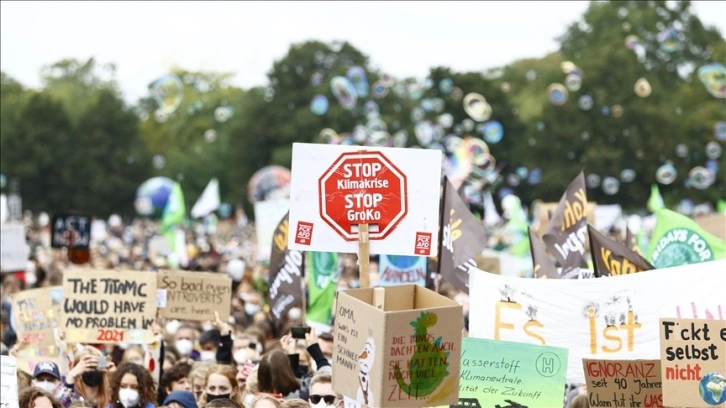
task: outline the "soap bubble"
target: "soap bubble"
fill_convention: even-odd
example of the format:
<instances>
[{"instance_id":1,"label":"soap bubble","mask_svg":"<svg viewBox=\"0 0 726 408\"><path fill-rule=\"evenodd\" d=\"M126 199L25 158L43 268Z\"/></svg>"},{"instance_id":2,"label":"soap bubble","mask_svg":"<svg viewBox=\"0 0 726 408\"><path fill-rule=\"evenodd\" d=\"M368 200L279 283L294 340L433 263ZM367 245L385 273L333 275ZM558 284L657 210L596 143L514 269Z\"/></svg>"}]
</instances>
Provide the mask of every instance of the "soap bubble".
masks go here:
<instances>
[{"instance_id":1,"label":"soap bubble","mask_svg":"<svg viewBox=\"0 0 726 408\"><path fill-rule=\"evenodd\" d=\"M363 67L357 66L352 66L347 71L346 75L349 80L353 85L357 96L361 98L364 98L368 96L369 85L367 79L366 73Z\"/></svg>"},{"instance_id":2,"label":"soap bubble","mask_svg":"<svg viewBox=\"0 0 726 408\"><path fill-rule=\"evenodd\" d=\"M686 145L681 143L681 144L676 145L675 149L675 153L679 158L683 158L687 157L689 153L689 149Z\"/></svg>"},{"instance_id":3,"label":"soap bubble","mask_svg":"<svg viewBox=\"0 0 726 408\"><path fill-rule=\"evenodd\" d=\"M533 168L529 173L527 180L528 184L532 185L536 185L540 183L542 179L542 170L539 168Z\"/></svg>"},{"instance_id":4,"label":"soap bubble","mask_svg":"<svg viewBox=\"0 0 726 408\"><path fill-rule=\"evenodd\" d=\"M464 98L463 104L465 112L474 120L481 122L488 120L492 113L492 109L482 94L474 93L469 93Z\"/></svg>"},{"instance_id":5,"label":"soap bubble","mask_svg":"<svg viewBox=\"0 0 726 408\"><path fill-rule=\"evenodd\" d=\"M443 94L450 94L452 90L454 87L454 83L453 79L449 78L443 78L439 83L439 91Z\"/></svg>"},{"instance_id":6,"label":"soap bubble","mask_svg":"<svg viewBox=\"0 0 726 408\"><path fill-rule=\"evenodd\" d=\"M341 138L335 130L328 128L326 128L320 131L319 137L323 143L328 144L340 144Z\"/></svg>"},{"instance_id":7,"label":"soap bubble","mask_svg":"<svg viewBox=\"0 0 726 408\"><path fill-rule=\"evenodd\" d=\"M503 137L503 127L500 122L496 121L489 121L484 124L482 133L485 141L489 143L495 144L501 141Z\"/></svg>"},{"instance_id":8,"label":"soap bubble","mask_svg":"<svg viewBox=\"0 0 726 408\"><path fill-rule=\"evenodd\" d=\"M378 81L373 84L372 89L372 96L377 99L379 99L383 98L387 96L389 92L389 88L382 81Z\"/></svg>"},{"instance_id":9,"label":"soap bubble","mask_svg":"<svg viewBox=\"0 0 726 408\"><path fill-rule=\"evenodd\" d=\"M714 135L717 141L726 141L726 121L720 121L715 123L714 128Z\"/></svg>"},{"instance_id":10,"label":"soap bubble","mask_svg":"<svg viewBox=\"0 0 726 408\"><path fill-rule=\"evenodd\" d=\"M593 107L594 101L593 103L593 98L589 95L582 95L578 100L578 106L581 110L585 111L589 111Z\"/></svg>"},{"instance_id":11,"label":"soap bubble","mask_svg":"<svg viewBox=\"0 0 726 408\"><path fill-rule=\"evenodd\" d=\"M204 139L207 143L211 143L215 141L217 138L217 132L213 129L209 129L205 131L203 135Z\"/></svg>"},{"instance_id":12,"label":"soap bubble","mask_svg":"<svg viewBox=\"0 0 726 408\"><path fill-rule=\"evenodd\" d=\"M323 77L324 77L323 73L320 72L316 72L311 75L310 83L311 81L311 86L316 87L320 86L322 83Z\"/></svg>"},{"instance_id":13,"label":"soap bubble","mask_svg":"<svg viewBox=\"0 0 726 408\"><path fill-rule=\"evenodd\" d=\"M670 163L666 163L658 168L656 172L656 180L661 184L666 185L670 185L675 181L677 176L677 172L674 166Z\"/></svg>"},{"instance_id":14,"label":"soap bubble","mask_svg":"<svg viewBox=\"0 0 726 408\"><path fill-rule=\"evenodd\" d=\"M324 115L327 111L329 107L329 103L327 97L321 94L316 94L312 99L310 104L310 108L313 114L320 116Z\"/></svg>"},{"instance_id":15,"label":"soap bubble","mask_svg":"<svg viewBox=\"0 0 726 408\"><path fill-rule=\"evenodd\" d=\"M715 179L715 173L711 172L710 170L700 166L696 166L689 171L688 176L688 180L691 186L696 189L703 190L707 189L714 183Z\"/></svg>"},{"instance_id":16,"label":"soap bubble","mask_svg":"<svg viewBox=\"0 0 726 408\"><path fill-rule=\"evenodd\" d=\"M660 45L660 50L670 54L679 50L683 47L683 43L680 39L681 35L679 31L672 27L665 29L659 33L657 38Z\"/></svg>"},{"instance_id":17,"label":"soap bubble","mask_svg":"<svg viewBox=\"0 0 726 408\"><path fill-rule=\"evenodd\" d=\"M180 106L183 96L183 84L180 78L175 75L167 75L158 79L151 84L149 88L161 111L167 114L173 113Z\"/></svg>"},{"instance_id":18,"label":"soap bubble","mask_svg":"<svg viewBox=\"0 0 726 408\"><path fill-rule=\"evenodd\" d=\"M634 170L629 168L628 168L621 170L620 176L620 180L624 183L629 183L633 181L634 181L636 174Z\"/></svg>"},{"instance_id":19,"label":"soap bubble","mask_svg":"<svg viewBox=\"0 0 726 408\"><path fill-rule=\"evenodd\" d=\"M708 142L705 149L705 153L708 158L713 160L717 159L721 156L722 152L722 150L721 146L718 142L712 141Z\"/></svg>"},{"instance_id":20,"label":"soap bubble","mask_svg":"<svg viewBox=\"0 0 726 408\"><path fill-rule=\"evenodd\" d=\"M640 44L640 40L638 36L634 35L628 35L625 39L625 45L628 50L634 50L637 45Z\"/></svg>"},{"instance_id":21,"label":"soap bubble","mask_svg":"<svg viewBox=\"0 0 726 408\"><path fill-rule=\"evenodd\" d=\"M580 90L582 83L582 78L577 74L573 73L566 76L565 81L565 86L568 91L573 92Z\"/></svg>"},{"instance_id":22,"label":"soap bubble","mask_svg":"<svg viewBox=\"0 0 726 408\"><path fill-rule=\"evenodd\" d=\"M157 169L161 169L164 168L165 164L165 157L157 154L158 155L153 156L152 161L153 167Z\"/></svg>"},{"instance_id":23,"label":"soap bubble","mask_svg":"<svg viewBox=\"0 0 726 408\"><path fill-rule=\"evenodd\" d=\"M613 177L607 177L602 180L602 189L604 193L608 195L612 195L616 194L619 190L620 184L617 178Z\"/></svg>"},{"instance_id":24,"label":"soap bubble","mask_svg":"<svg viewBox=\"0 0 726 408\"><path fill-rule=\"evenodd\" d=\"M426 146L433 142L434 137L433 132L434 134L433 127L430 121L422 121L415 124L414 129L415 135L418 141L421 146Z\"/></svg>"},{"instance_id":25,"label":"soap bubble","mask_svg":"<svg viewBox=\"0 0 726 408\"><path fill-rule=\"evenodd\" d=\"M597 174L593 173L591 173L586 176L586 186L591 189L595 189L599 186L601 181L601 177Z\"/></svg>"},{"instance_id":26,"label":"soap bubble","mask_svg":"<svg viewBox=\"0 0 726 408\"><path fill-rule=\"evenodd\" d=\"M448 129L452 127L453 126L454 118L450 113L444 113L437 118L437 123L443 127L443 128Z\"/></svg>"},{"instance_id":27,"label":"soap bubble","mask_svg":"<svg viewBox=\"0 0 726 408\"><path fill-rule=\"evenodd\" d=\"M391 145L391 138L389 133L385 131L375 131L368 137L367 144L368 146L372 146L385 147Z\"/></svg>"},{"instance_id":28,"label":"soap bubble","mask_svg":"<svg viewBox=\"0 0 726 408\"><path fill-rule=\"evenodd\" d=\"M214 114L215 120L220 123L224 123L225 122L231 117L233 113L233 109L229 106L220 106L215 109Z\"/></svg>"},{"instance_id":29,"label":"soap bubble","mask_svg":"<svg viewBox=\"0 0 726 408\"><path fill-rule=\"evenodd\" d=\"M651 94L652 90L651 86L649 82L646 78L639 78L635 83L634 87L634 91L636 95L642 98L648 97Z\"/></svg>"},{"instance_id":30,"label":"soap bubble","mask_svg":"<svg viewBox=\"0 0 726 408\"><path fill-rule=\"evenodd\" d=\"M406 147L408 140L408 135L406 131L404 130L399 130L399 131L395 133L392 137L393 146L401 148Z\"/></svg>"},{"instance_id":31,"label":"soap bubble","mask_svg":"<svg viewBox=\"0 0 726 408\"><path fill-rule=\"evenodd\" d=\"M549 100L553 105L560 106L566 103L568 99L568 91L562 84L554 83L548 86L547 91L547 95Z\"/></svg>"},{"instance_id":32,"label":"soap bubble","mask_svg":"<svg viewBox=\"0 0 726 408\"><path fill-rule=\"evenodd\" d=\"M332 92L336 99L342 107L348 110L352 109L355 107L357 100L357 94L353 84L345 77L337 76L332 79L330 84Z\"/></svg>"},{"instance_id":33,"label":"soap bubble","mask_svg":"<svg viewBox=\"0 0 726 408\"><path fill-rule=\"evenodd\" d=\"M713 96L717 98L726 98L726 67L720 63L713 63L700 67L698 70L698 77L708 92Z\"/></svg>"}]
</instances>

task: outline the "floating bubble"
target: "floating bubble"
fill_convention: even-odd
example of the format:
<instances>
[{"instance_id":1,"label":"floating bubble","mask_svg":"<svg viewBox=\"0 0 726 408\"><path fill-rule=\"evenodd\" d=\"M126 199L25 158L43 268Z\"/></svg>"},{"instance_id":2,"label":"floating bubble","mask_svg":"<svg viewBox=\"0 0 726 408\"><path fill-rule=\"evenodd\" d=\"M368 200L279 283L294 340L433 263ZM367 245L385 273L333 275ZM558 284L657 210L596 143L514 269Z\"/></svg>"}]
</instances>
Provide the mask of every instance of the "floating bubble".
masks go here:
<instances>
[{"instance_id":1,"label":"floating bubble","mask_svg":"<svg viewBox=\"0 0 726 408\"><path fill-rule=\"evenodd\" d=\"M620 183L617 178L608 176L602 180L602 189L605 194L610 195L614 195L619 191Z\"/></svg>"},{"instance_id":2,"label":"floating bubble","mask_svg":"<svg viewBox=\"0 0 726 408\"><path fill-rule=\"evenodd\" d=\"M609 116L610 114L610 107L609 107L606 105L601 107L601 112L602 116Z\"/></svg>"},{"instance_id":3,"label":"floating bubble","mask_svg":"<svg viewBox=\"0 0 726 408\"><path fill-rule=\"evenodd\" d=\"M713 160L717 159L721 156L722 152L722 148L720 144L717 142L713 141L706 143L705 151L706 157Z\"/></svg>"},{"instance_id":4,"label":"floating bubble","mask_svg":"<svg viewBox=\"0 0 726 408\"><path fill-rule=\"evenodd\" d=\"M625 39L625 45L628 50L633 50L640 44L640 40L638 36L634 35L628 35Z\"/></svg>"},{"instance_id":5,"label":"floating bubble","mask_svg":"<svg viewBox=\"0 0 726 408\"><path fill-rule=\"evenodd\" d=\"M365 69L359 66L352 66L347 71L346 75L349 80L353 85L356 91L357 96L363 98L367 97L368 95L369 86L367 78Z\"/></svg>"},{"instance_id":6,"label":"floating bubble","mask_svg":"<svg viewBox=\"0 0 726 408\"><path fill-rule=\"evenodd\" d=\"M529 173L527 179L528 184L532 185L536 185L540 183L542 179L542 170L539 168L533 168Z\"/></svg>"},{"instance_id":7,"label":"floating bubble","mask_svg":"<svg viewBox=\"0 0 726 408\"><path fill-rule=\"evenodd\" d=\"M377 115L380 113L380 109L378 104L374 101L368 101L364 104L363 108L363 112L366 116L373 115Z\"/></svg>"},{"instance_id":8,"label":"floating bubble","mask_svg":"<svg viewBox=\"0 0 726 408\"><path fill-rule=\"evenodd\" d=\"M525 77L529 82L534 81L538 76L538 72L532 69L531 69L526 72Z\"/></svg>"},{"instance_id":9,"label":"floating bubble","mask_svg":"<svg viewBox=\"0 0 726 408\"><path fill-rule=\"evenodd\" d=\"M560 65L562 72L566 75L577 72L580 72L580 70L573 62L569 61L563 61Z\"/></svg>"},{"instance_id":10,"label":"floating bubble","mask_svg":"<svg viewBox=\"0 0 726 408\"><path fill-rule=\"evenodd\" d=\"M417 122L423 120L425 117L425 112L422 108L418 107L416 107L411 110L411 119L413 122Z\"/></svg>"},{"instance_id":11,"label":"floating bubble","mask_svg":"<svg viewBox=\"0 0 726 408\"><path fill-rule=\"evenodd\" d=\"M310 109L312 113L318 116L324 115L327 111L329 107L329 102L327 96L320 94L316 94L312 99L310 103Z\"/></svg>"},{"instance_id":12,"label":"floating bubble","mask_svg":"<svg viewBox=\"0 0 726 408\"><path fill-rule=\"evenodd\" d=\"M437 118L437 123L443 127L443 128L448 129L452 127L453 126L454 118L450 113L444 113Z\"/></svg>"},{"instance_id":13,"label":"floating bubble","mask_svg":"<svg viewBox=\"0 0 726 408\"><path fill-rule=\"evenodd\" d=\"M689 153L689 149L686 145L681 143L681 144L676 145L675 149L675 153L677 157L683 158L687 157Z\"/></svg>"},{"instance_id":14,"label":"floating bubble","mask_svg":"<svg viewBox=\"0 0 726 408\"><path fill-rule=\"evenodd\" d=\"M498 191L497 195L500 200L502 200L506 197L511 196L513 196L514 193L512 189L507 187L504 187Z\"/></svg>"},{"instance_id":15,"label":"floating bubble","mask_svg":"<svg viewBox=\"0 0 726 408\"><path fill-rule=\"evenodd\" d=\"M229 106L220 106L215 109L214 114L215 120L220 123L224 123L225 122L231 117L233 113L233 109Z\"/></svg>"},{"instance_id":16,"label":"floating bubble","mask_svg":"<svg viewBox=\"0 0 726 408\"><path fill-rule=\"evenodd\" d=\"M388 127L386 123L379 117L375 117L371 119L370 119L367 124L367 128L372 132L383 131L387 131Z\"/></svg>"},{"instance_id":17,"label":"floating bubble","mask_svg":"<svg viewBox=\"0 0 726 408\"><path fill-rule=\"evenodd\" d=\"M542 132L540 131L544 131L546 127L546 124L542 121L538 121L536 124L536 130Z\"/></svg>"},{"instance_id":18,"label":"floating bubble","mask_svg":"<svg viewBox=\"0 0 726 408\"><path fill-rule=\"evenodd\" d=\"M684 198L678 203L676 207L676 211L682 214L687 215L691 215L693 208L696 204L690 199Z\"/></svg>"},{"instance_id":19,"label":"floating bubble","mask_svg":"<svg viewBox=\"0 0 726 408\"><path fill-rule=\"evenodd\" d=\"M586 176L586 186L591 189L594 189L600 186L601 178L598 174L592 173L591 173Z\"/></svg>"},{"instance_id":20,"label":"floating bubble","mask_svg":"<svg viewBox=\"0 0 726 408\"><path fill-rule=\"evenodd\" d=\"M560 106L566 103L568 99L568 91L562 84L554 83L548 86L547 91L547 95L549 100L553 105Z\"/></svg>"},{"instance_id":21,"label":"floating bubble","mask_svg":"<svg viewBox=\"0 0 726 408\"><path fill-rule=\"evenodd\" d=\"M328 128L326 128L320 131L319 137L323 143L328 144L332 144L336 145L341 143L341 138L335 130Z\"/></svg>"},{"instance_id":22,"label":"floating bubble","mask_svg":"<svg viewBox=\"0 0 726 408\"><path fill-rule=\"evenodd\" d=\"M627 17L629 13L628 9L625 7L620 7L619 9L618 7L617 13L618 17L623 18Z\"/></svg>"},{"instance_id":23,"label":"floating bubble","mask_svg":"<svg viewBox=\"0 0 726 408\"><path fill-rule=\"evenodd\" d=\"M700 67L698 70L698 77L708 92L713 96L717 98L726 98L726 67L720 63L713 63Z\"/></svg>"},{"instance_id":24,"label":"floating bubble","mask_svg":"<svg viewBox=\"0 0 726 408\"><path fill-rule=\"evenodd\" d=\"M583 95L579 97L578 102L578 106L581 110L585 111L589 111L593 107L594 103L592 96L588 95Z\"/></svg>"},{"instance_id":25,"label":"floating bubble","mask_svg":"<svg viewBox=\"0 0 726 408\"><path fill-rule=\"evenodd\" d=\"M433 127L430 121L420 121L414 126L414 130L416 138L421 146L427 146L433 142L434 138L434 132Z\"/></svg>"},{"instance_id":26,"label":"floating bubble","mask_svg":"<svg viewBox=\"0 0 726 408\"><path fill-rule=\"evenodd\" d=\"M584 141L588 141L590 138L590 133L587 131L583 131L581 134L581 139Z\"/></svg>"},{"instance_id":27,"label":"floating bubble","mask_svg":"<svg viewBox=\"0 0 726 408\"><path fill-rule=\"evenodd\" d=\"M628 168L621 170L620 176L620 180L624 183L629 183L635 180L636 172L632 169Z\"/></svg>"},{"instance_id":28,"label":"floating bubble","mask_svg":"<svg viewBox=\"0 0 726 408\"><path fill-rule=\"evenodd\" d=\"M444 78L440 80L438 88L441 93L446 95L450 94L454 87L454 83L453 79L449 78Z\"/></svg>"},{"instance_id":29,"label":"floating bubble","mask_svg":"<svg viewBox=\"0 0 726 408\"><path fill-rule=\"evenodd\" d=\"M387 96L389 92L389 88L387 87L383 81L378 81L373 84L372 89L372 96L377 99L381 99Z\"/></svg>"},{"instance_id":30,"label":"floating bubble","mask_svg":"<svg viewBox=\"0 0 726 408\"><path fill-rule=\"evenodd\" d=\"M581 89L582 82L582 78L577 74L572 73L572 74L567 75L565 79L565 86L567 90L571 92L575 92Z\"/></svg>"},{"instance_id":31,"label":"floating bubble","mask_svg":"<svg viewBox=\"0 0 726 408\"><path fill-rule=\"evenodd\" d=\"M165 165L165 157L161 155L154 155L152 159L152 164L154 168L158 169L162 169Z\"/></svg>"},{"instance_id":32,"label":"floating bubble","mask_svg":"<svg viewBox=\"0 0 726 408\"><path fill-rule=\"evenodd\" d=\"M384 131L375 131L368 137L367 144L369 146L386 147L391 145L391 137L389 133Z\"/></svg>"},{"instance_id":33,"label":"floating bubble","mask_svg":"<svg viewBox=\"0 0 726 408\"><path fill-rule=\"evenodd\" d=\"M616 104L612 106L612 116L615 118L619 118L623 116L624 110L622 106L618 104Z\"/></svg>"},{"instance_id":34,"label":"floating bubble","mask_svg":"<svg viewBox=\"0 0 726 408\"><path fill-rule=\"evenodd\" d=\"M705 162L705 167L709 170L715 174L717 174L719 169L719 165L717 160L713 159L710 159Z\"/></svg>"},{"instance_id":35,"label":"floating bubble","mask_svg":"<svg viewBox=\"0 0 726 408\"><path fill-rule=\"evenodd\" d=\"M503 127L500 122L496 121L489 121L484 124L482 133L485 141L489 143L495 144L500 142L503 137Z\"/></svg>"},{"instance_id":36,"label":"floating bubble","mask_svg":"<svg viewBox=\"0 0 726 408\"><path fill-rule=\"evenodd\" d=\"M512 173L511 173L506 176L506 183L511 186L516 187L520 185L521 179L519 175Z\"/></svg>"},{"instance_id":37,"label":"floating bubble","mask_svg":"<svg viewBox=\"0 0 726 408\"><path fill-rule=\"evenodd\" d=\"M719 141L726 141L726 121L720 121L715 123L714 128L714 137Z\"/></svg>"},{"instance_id":38,"label":"floating bubble","mask_svg":"<svg viewBox=\"0 0 726 408\"><path fill-rule=\"evenodd\" d=\"M323 73L319 72L316 72L311 75L310 82L311 82L311 86L316 87L320 86L322 83L324 77Z\"/></svg>"},{"instance_id":39,"label":"floating bubble","mask_svg":"<svg viewBox=\"0 0 726 408\"><path fill-rule=\"evenodd\" d=\"M451 99L455 101L458 101L462 99L463 97L463 91L462 89L458 87L454 87L451 92L450 95Z\"/></svg>"},{"instance_id":40,"label":"floating bubble","mask_svg":"<svg viewBox=\"0 0 726 408\"><path fill-rule=\"evenodd\" d=\"M715 179L715 174L708 169L700 166L696 166L689 171L688 175L688 179L692 187L700 190L704 190L710 187L714 183Z\"/></svg>"},{"instance_id":41,"label":"floating bubble","mask_svg":"<svg viewBox=\"0 0 726 408\"><path fill-rule=\"evenodd\" d=\"M332 92L339 104L345 109L349 110L355 107L357 100L357 95L355 87L347 77L337 76L332 79L330 84Z\"/></svg>"},{"instance_id":42,"label":"floating bubble","mask_svg":"<svg viewBox=\"0 0 726 408\"><path fill-rule=\"evenodd\" d=\"M174 113L181 103L183 96L183 84L180 78L175 75L167 75L158 79L151 84L149 88L161 111L167 114Z\"/></svg>"},{"instance_id":43,"label":"floating bubble","mask_svg":"<svg viewBox=\"0 0 726 408\"><path fill-rule=\"evenodd\" d=\"M500 88L502 92L507 93L511 90L511 85L510 83L506 81L501 83Z\"/></svg>"},{"instance_id":44,"label":"floating bubble","mask_svg":"<svg viewBox=\"0 0 726 408\"><path fill-rule=\"evenodd\" d=\"M443 99L439 98L435 98L432 100L433 104L433 111L437 113L442 113L445 108L445 102Z\"/></svg>"},{"instance_id":45,"label":"floating bubble","mask_svg":"<svg viewBox=\"0 0 726 408\"><path fill-rule=\"evenodd\" d=\"M472 120L467 118L462 121L462 126L464 131L467 132L471 132L474 130L475 126L475 122Z\"/></svg>"},{"instance_id":46,"label":"floating bubble","mask_svg":"<svg viewBox=\"0 0 726 408\"><path fill-rule=\"evenodd\" d=\"M656 180L661 184L666 185L670 185L675 181L677 176L677 172L674 166L670 163L666 163L658 168L656 172Z\"/></svg>"},{"instance_id":47,"label":"floating bubble","mask_svg":"<svg viewBox=\"0 0 726 408\"><path fill-rule=\"evenodd\" d=\"M481 122L488 120L492 113L492 109L482 94L474 93L469 93L464 97L463 104L465 112L474 120Z\"/></svg>"},{"instance_id":48,"label":"floating bubble","mask_svg":"<svg viewBox=\"0 0 726 408\"><path fill-rule=\"evenodd\" d=\"M515 173L522 179L526 179L528 175L529 171L528 171L527 167L521 166L519 166L515 168Z\"/></svg>"},{"instance_id":49,"label":"floating bubble","mask_svg":"<svg viewBox=\"0 0 726 408\"><path fill-rule=\"evenodd\" d=\"M448 135L443 139L443 143L445 148L447 152L452 153L456 152L460 147L463 142L461 138L457 136L452 134L453 135Z\"/></svg>"},{"instance_id":50,"label":"floating bubble","mask_svg":"<svg viewBox=\"0 0 726 408\"><path fill-rule=\"evenodd\" d=\"M166 113L160 109L158 109L154 112L155 120L159 123L164 123L168 120L169 116L170 115Z\"/></svg>"},{"instance_id":51,"label":"floating bubble","mask_svg":"<svg viewBox=\"0 0 726 408\"><path fill-rule=\"evenodd\" d=\"M395 133L392 137L392 142L394 147L398 147L401 148L406 147L406 146L408 142L408 133L404 130L399 130L399 131Z\"/></svg>"},{"instance_id":52,"label":"floating bubble","mask_svg":"<svg viewBox=\"0 0 726 408\"><path fill-rule=\"evenodd\" d=\"M217 138L217 132L213 129L209 129L205 131L203 135L204 139L207 143L213 143Z\"/></svg>"},{"instance_id":53,"label":"floating bubble","mask_svg":"<svg viewBox=\"0 0 726 408\"><path fill-rule=\"evenodd\" d=\"M672 27L670 27L665 29L658 34L657 39L660 44L660 50L670 54L679 50L683 47L683 43L680 39L680 35L679 31Z\"/></svg>"},{"instance_id":54,"label":"floating bubble","mask_svg":"<svg viewBox=\"0 0 726 408\"><path fill-rule=\"evenodd\" d=\"M651 86L649 82L646 78L639 78L635 83L634 87L634 91L636 95L642 98L648 97L651 94L652 90Z\"/></svg>"},{"instance_id":55,"label":"floating bubble","mask_svg":"<svg viewBox=\"0 0 726 408\"><path fill-rule=\"evenodd\" d=\"M426 112L432 112L434 109L434 104L433 99L429 98L425 98L421 100L420 105Z\"/></svg>"},{"instance_id":56,"label":"floating bubble","mask_svg":"<svg viewBox=\"0 0 726 408\"><path fill-rule=\"evenodd\" d=\"M369 134L370 134L370 130L366 126L362 125L356 125L352 133L352 137L353 139L356 143L360 144L364 143L367 139Z\"/></svg>"}]
</instances>

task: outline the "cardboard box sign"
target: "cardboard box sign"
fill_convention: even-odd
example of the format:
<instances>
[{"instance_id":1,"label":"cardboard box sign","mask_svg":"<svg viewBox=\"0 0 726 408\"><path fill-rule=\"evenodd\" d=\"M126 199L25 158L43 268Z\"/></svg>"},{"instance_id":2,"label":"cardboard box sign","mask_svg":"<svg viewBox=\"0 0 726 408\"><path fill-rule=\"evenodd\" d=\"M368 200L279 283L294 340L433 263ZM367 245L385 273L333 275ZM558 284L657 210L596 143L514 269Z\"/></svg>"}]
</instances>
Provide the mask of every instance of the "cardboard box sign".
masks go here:
<instances>
[{"instance_id":1,"label":"cardboard box sign","mask_svg":"<svg viewBox=\"0 0 726 408\"><path fill-rule=\"evenodd\" d=\"M417 285L402 285L383 288L356 289L338 292L335 314L333 365L333 387L336 392L370 407L404 407L455 404L458 398L463 321L462 306L452 300Z\"/></svg>"}]
</instances>

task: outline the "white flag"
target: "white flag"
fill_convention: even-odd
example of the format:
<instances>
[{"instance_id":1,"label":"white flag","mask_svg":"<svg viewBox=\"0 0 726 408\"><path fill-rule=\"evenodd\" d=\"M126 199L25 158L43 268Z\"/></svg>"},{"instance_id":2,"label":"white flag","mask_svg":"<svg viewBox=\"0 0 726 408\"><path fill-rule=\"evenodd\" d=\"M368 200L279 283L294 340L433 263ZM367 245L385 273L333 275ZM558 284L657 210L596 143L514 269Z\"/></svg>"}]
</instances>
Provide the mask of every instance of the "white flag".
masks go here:
<instances>
[{"instance_id":1,"label":"white flag","mask_svg":"<svg viewBox=\"0 0 726 408\"><path fill-rule=\"evenodd\" d=\"M488 226L493 226L499 224L502 220L496 209L490 190L486 190L484 194L484 224Z\"/></svg>"},{"instance_id":2,"label":"white flag","mask_svg":"<svg viewBox=\"0 0 726 408\"><path fill-rule=\"evenodd\" d=\"M203 192L195 203L191 211L191 216L194 218L204 217L220 207L220 197L218 180L215 178L208 183Z\"/></svg>"}]
</instances>

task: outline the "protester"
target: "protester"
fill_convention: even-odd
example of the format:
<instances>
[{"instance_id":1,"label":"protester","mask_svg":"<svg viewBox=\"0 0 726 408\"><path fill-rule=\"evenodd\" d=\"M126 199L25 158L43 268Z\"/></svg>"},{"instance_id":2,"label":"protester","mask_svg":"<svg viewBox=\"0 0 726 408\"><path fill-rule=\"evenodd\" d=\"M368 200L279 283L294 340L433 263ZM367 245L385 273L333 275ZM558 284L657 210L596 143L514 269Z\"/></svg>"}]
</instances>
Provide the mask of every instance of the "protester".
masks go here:
<instances>
[{"instance_id":1,"label":"protester","mask_svg":"<svg viewBox=\"0 0 726 408\"><path fill-rule=\"evenodd\" d=\"M194 396L190 391L182 390L178 390L170 393L164 400L162 405L166 406L170 408L198 408L198 406Z\"/></svg>"},{"instance_id":2,"label":"protester","mask_svg":"<svg viewBox=\"0 0 726 408\"><path fill-rule=\"evenodd\" d=\"M147 369L139 365L132 363L123 363L114 374L111 380L111 402L108 408L152 408L156 406L156 388L152 377Z\"/></svg>"},{"instance_id":3,"label":"protester","mask_svg":"<svg viewBox=\"0 0 726 408\"><path fill-rule=\"evenodd\" d=\"M271 396L266 394L262 394L255 398L252 402L249 408L281 408L281 401Z\"/></svg>"},{"instance_id":4,"label":"protester","mask_svg":"<svg viewBox=\"0 0 726 408\"><path fill-rule=\"evenodd\" d=\"M570 408L588 408L590 407L589 403L589 399L588 395L583 394L579 394L572 400L570 404Z\"/></svg>"},{"instance_id":5,"label":"protester","mask_svg":"<svg viewBox=\"0 0 726 408\"><path fill-rule=\"evenodd\" d=\"M159 396L158 400L161 404L169 394L175 391L191 391L192 387L189 378L188 378L192 368L191 364L185 362L181 362L164 371L160 382L159 383L158 392Z\"/></svg>"},{"instance_id":6,"label":"protester","mask_svg":"<svg viewBox=\"0 0 726 408\"><path fill-rule=\"evenodd\" d=\"M196 362L192 364L192 368L189 374L189 382L191 385L193 394L194 394L198 404L205 389L207 375L215 364L209 363Z\"/></svg>"},{"instance_id":7,"label":"protester","mask_svg":"<svg viewBox=\"0 0 726 408\"><path fill-rule=\"evenodd\" d=\"M20 408L62 408L61 404L52 395L47 392L35 387L30 387L19 393L18 402Z\"/></svg>"},{"instance_id":8,"label":"protester","mask_svg":"<svg viewBox=\"0 0 726 408\"><path fill-rule=\"evenodd\" d=\"M111 401L111 396L109 382L109 369L115 369L112 362L107 362L108 366L105 368L99 368L99 361L106 360L100 350L90 346L86 346L75 356L73 368L69 372L65 379L65 383L66 387L73 389L78 393L80 397L91 403L97 408L105 408Z\"/></svg>"},{"instance_id":9,"label":"protester","mask_svg":"<svg viewBox=\"0 0 726 408\"><path fill-rule=\"evenodd\" d=\"M257 375L259 392L269 394L281 399L294 398L299 397L299 392L301 385L295 374L291 365L290 359L284 351L277 349L271 351L264 355L260 361ZM289 336L283 336L282 340L289 344L294 340Z\"/></svg>"},{"instance_id":10,"label":"protester","mask_svg":"<svg viewBox=\"0 0 726 408\"><path fill-rule=\"evenodd\" d=\"M205 381L204 391L198 402L200 405L204 405L208 402L218 399L230 399L243 406L243 398L236 379L236 370L230 366L226 365L213 365L207 374Z\"/></svg>"},{"instance_id":11,"label":"protester","mask_svg":"<svg viewBox=\"0 0 726 408\"><path fill-rule=\"evenodd\" d=\"M284 400L280 403L280 408L309 408L309 404L305 400L297 398L292 399Z\"/></svg>"},{"instance_id":12,"label":"protester","mask_svg":"<svg viewBox=\"0 0 726 408\"><path fill-rule=\"evenodd\" d=\"M334 392L332 386L332 376L328 374L318 374L313 377L310 383L310 394L308 398L311 407L317 408L330 407L334 407L339 404L342 404L342 397Z\"/></svg>"},{"instance_id":13,"label":"protester","mask_svg":"<svg viewBox=\"0 0 726 408\"><path fill-rule=\"evenodd\" d=\"M68 387L62 382L58 365L51 361L42 361L35 365L32 385L49 393L61 403L63 407L68 408L72 401L80 396L72 389Z\"/></svg>"}]
</instances>

